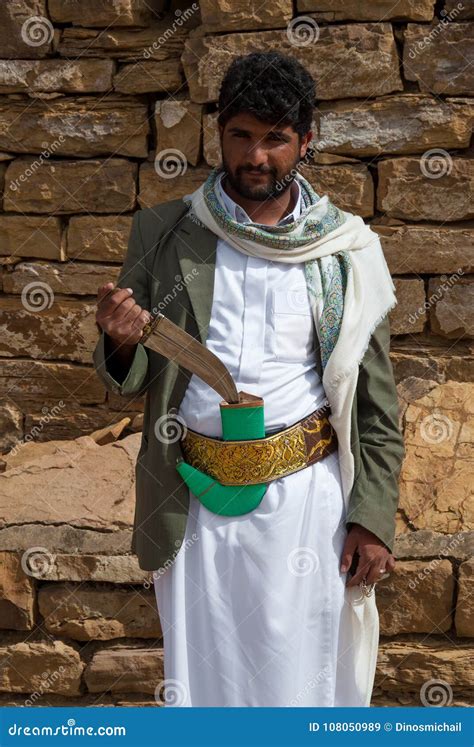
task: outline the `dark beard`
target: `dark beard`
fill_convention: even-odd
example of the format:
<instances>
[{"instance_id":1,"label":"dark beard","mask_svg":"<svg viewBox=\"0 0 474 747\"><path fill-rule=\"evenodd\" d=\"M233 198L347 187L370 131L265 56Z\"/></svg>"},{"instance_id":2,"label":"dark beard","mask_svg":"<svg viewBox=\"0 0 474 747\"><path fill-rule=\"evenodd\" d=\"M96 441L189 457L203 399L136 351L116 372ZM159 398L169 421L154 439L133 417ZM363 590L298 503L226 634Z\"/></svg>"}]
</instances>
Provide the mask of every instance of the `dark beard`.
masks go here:
<instances>
[{"instance_id":1,"label":"dark beard","mask_svg":"<svg viewBox=\"0 0 474 747\"><path fill-rule=\"evenodd\" d=\"M284 191L290 187L295 178L295 174L296 166L299 162L299 157L289 174L279 178L273 168L268 172L261 172L266 174L267 183L256 185L252 187L248 182L244 183L242 176L245 170L238 169L235 176L231 171L224 157L222 160L222 166L225 176L225 178L233 189L244 198L256 201L263 201L274 198L280 197Z\"/></svg>"}]
</instances>

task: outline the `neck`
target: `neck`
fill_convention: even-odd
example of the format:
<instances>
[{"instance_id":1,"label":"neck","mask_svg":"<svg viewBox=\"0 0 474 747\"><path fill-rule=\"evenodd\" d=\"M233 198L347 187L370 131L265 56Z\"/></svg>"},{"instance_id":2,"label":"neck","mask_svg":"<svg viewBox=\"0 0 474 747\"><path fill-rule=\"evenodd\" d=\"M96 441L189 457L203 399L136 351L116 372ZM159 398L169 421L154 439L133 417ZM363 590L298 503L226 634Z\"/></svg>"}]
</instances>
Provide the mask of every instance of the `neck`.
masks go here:
<instances>
[{"instance_id":1,"label":"neck","mask_svg":"<svg viewBox=\"0 0 474 747\"><path fill-rule=\"evenodd\" d=\"M244 197L230 185L226 176L224 176L221 183L222 187L232 200L245 210L249 217L252 221L266 225L275 225L287 215L295 209L297 189L293 182L278 197L274 197L261 201L252 200Z\"/></svg>"}]
</instances>

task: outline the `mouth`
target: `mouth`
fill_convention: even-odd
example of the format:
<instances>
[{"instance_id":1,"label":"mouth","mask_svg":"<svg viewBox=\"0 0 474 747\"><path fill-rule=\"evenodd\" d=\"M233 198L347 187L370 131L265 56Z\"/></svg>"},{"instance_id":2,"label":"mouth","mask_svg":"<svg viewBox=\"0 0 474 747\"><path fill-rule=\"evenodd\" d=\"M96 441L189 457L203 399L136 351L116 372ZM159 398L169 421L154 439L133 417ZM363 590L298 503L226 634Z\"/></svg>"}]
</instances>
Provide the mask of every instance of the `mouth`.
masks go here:
<instances>
[{"instance_id":1,"label":"mouth","mask_svg":"<svg viewBox=\"0 0 474 747\"><path fill-rule=\"evenodd\" d=\"M256 178L254 177L256 177L260 178L268 176L268 173L256 172L251 172L247 171L243 173L246 173L248 176Z\"/></svg>"}]
</instances>

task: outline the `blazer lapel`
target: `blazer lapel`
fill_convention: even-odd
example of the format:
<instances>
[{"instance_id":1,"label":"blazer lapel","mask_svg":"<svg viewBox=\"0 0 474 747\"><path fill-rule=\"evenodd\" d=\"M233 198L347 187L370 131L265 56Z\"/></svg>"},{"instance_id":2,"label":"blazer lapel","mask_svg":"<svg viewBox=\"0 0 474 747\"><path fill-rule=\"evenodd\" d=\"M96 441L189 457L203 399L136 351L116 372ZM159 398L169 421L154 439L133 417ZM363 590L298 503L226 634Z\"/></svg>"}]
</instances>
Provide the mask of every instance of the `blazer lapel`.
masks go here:
<instances>
[{"instance_id":1,"label":"blazer lapel","mask_svg":"<svg viewBox=\"0 0 474 747\"><path fill-rule=\"evenodd\" d=\"M175 231L176 249L185 287L199 331L202 344L206 343L213 299L216 253L218 237L210 230L197 224L188 217L184 217Z\"/></svg>"}]
</instances>

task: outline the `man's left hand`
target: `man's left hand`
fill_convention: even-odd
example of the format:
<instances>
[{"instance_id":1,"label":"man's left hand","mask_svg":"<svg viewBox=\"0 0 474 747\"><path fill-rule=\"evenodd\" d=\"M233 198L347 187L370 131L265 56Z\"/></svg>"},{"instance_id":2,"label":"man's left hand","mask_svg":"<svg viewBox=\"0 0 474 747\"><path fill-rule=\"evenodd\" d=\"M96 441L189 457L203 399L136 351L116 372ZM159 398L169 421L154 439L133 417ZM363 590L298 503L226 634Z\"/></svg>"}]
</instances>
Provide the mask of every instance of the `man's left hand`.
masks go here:
<instances>
[{"instance_id":1,"label":"man's left hand","mask_svg":"<svg viewBox=\"0 0 474 747\"><path fill-rule=\"evenodd\" d=\"M358 551L359 559L355 574L346 583L347 588L361 583L365 579L366 584L371 584L381 580L382 576L386 573L392 572L395 566L395 559L380 539L369 530L359 524L353 524L348 533L342 553L341 572L346 572L351 566L355 551ZM382 569L384 574L380 573Z\"/></svg>"}]
</instances>

